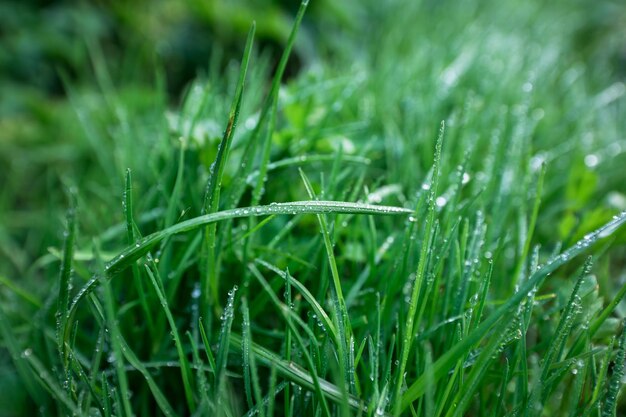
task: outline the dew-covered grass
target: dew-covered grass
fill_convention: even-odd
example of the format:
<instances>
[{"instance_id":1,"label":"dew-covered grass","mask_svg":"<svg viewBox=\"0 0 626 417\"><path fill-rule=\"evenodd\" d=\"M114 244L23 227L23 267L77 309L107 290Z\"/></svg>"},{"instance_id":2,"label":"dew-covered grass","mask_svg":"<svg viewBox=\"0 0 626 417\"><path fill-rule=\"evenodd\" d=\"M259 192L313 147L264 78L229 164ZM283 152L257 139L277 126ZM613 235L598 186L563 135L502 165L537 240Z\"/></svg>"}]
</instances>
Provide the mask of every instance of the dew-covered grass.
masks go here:
<instances>
[{"instance_id":1,"label":"dew-covered grass","mask_svg":"<svg viewBox=\"0 0 626 417\"><path fill-rule=\"evenodd\" d=\"M626 350L626 184L626 132L623 42L616 34L626 12L617 2L603 1L593 10L583 2L394 2L347 2L333 11L338 19L325 26L318 14L307 20L307 2L302 2L276 63L255 40L268 27L249 21L241 57L224 68L197 75L178 103L172 103L158 70L149 90L118 82L98 45L89 44L94 76L93 86L66 82L67 101L56 124L69 138L60 143L23 147L0 137L0 150L10 172L0 197L0 353L0 415L169 416L617 416L626 412L623 387ZM318 42L298 75L284 76L291 55L301 39ZM47 181L33 180L33 191L25 197L26 175L46 175Z\"/></svg>"}]
</instances>

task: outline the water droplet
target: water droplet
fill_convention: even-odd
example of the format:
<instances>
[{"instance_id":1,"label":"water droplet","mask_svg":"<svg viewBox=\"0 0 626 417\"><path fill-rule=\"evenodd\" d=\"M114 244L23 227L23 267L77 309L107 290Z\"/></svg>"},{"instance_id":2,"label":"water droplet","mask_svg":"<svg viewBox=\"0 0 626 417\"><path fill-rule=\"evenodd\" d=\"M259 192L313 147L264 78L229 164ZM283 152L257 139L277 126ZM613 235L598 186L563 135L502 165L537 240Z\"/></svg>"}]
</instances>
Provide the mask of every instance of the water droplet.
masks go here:
<instances>
[{"instance_id":1,"label":"water droplet","mask_svg":"<svg viewBox=\"0 0 626 417\"><path fill-rule=\"evenodd\" d=\"M584 162L587 167L592 168L596 167L597 166L599 162L599 158L597 155L593 154L589 154L584 157Z\"/></svg>"},{"instance_id":2,"label":"water droplet","mask_svg":"<svg viewBox=\"0 0 626 417\"><path fill-rule=\"evenodd\" d=\"M197 299L200 297L201 293L199 282L194 285L194 288L191 294L192 299Z\"/></svg>"}]
</instances>

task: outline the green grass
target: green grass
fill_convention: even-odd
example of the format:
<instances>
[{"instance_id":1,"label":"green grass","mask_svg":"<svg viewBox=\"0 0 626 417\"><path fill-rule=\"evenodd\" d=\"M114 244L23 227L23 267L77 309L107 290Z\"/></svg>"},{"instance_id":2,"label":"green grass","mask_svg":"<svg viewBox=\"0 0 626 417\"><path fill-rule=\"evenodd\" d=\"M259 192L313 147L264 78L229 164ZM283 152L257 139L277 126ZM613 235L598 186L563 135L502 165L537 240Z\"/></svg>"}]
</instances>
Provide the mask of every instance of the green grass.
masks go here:
<instances>
[{"instance_id":1,"label":"green grass","mask_svg":"<svg viewBox=\"0 0 626 417\"><path fill-rule=\"evenodd\" d=\"M28 131L13 116L0 119L8 134L0 138L0 159L8 168L0 196L0 416L38 415L293 416L618 416L626 412L623 388L626 345L626 189L623 171L626 161L623 40L618 35L626 10L607 0L592 9L583 2L414 2L397 0L388 2L347 2L335 9L302 2L284 36L283 55L276 61L257 37L271 30L270 18L246 22L247 38L241 37L242 58L197 75L176 105L167 93L168 73L156 68L149 88L131 71L120 81L100 44L87 40L93 82L77 82L64 74L66 96L57 100L55 114ZM286 78L293 53L305 63L298 74Z\"/></svg>"}]
</instances>

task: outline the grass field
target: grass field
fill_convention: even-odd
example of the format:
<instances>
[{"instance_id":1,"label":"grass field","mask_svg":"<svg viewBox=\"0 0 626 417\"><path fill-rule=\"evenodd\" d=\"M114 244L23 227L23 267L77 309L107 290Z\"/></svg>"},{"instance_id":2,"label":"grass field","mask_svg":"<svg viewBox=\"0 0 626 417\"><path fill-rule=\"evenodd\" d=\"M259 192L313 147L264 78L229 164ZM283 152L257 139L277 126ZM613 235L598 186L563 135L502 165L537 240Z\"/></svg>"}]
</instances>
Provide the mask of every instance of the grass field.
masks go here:
<instances>
[{"instance_id":1,"label":"grass field","mask_svg":"<svg viewBox=\"0 0 626 417\"><path fill-rule=\"evenodd\" d=\"M26 42L57 47L46 26L23 29L6 38L2 64L0 130L0 416L385 416L625 416L626 316L626 109L626 7L618 1L425 1L313 1L296 6L284 2L189 2L184 6L162 0L150 11L112 2L135 41L106 43L98 35L111 23L84 5L73 16L94 31L60 40L67 63L40 74L18 53ZM206 47L200 37L180 38L165 48L160 32L174 36L172 22L189 15L203 16L219 29ZM192 80L172 62L186 38L196 74ZM15 9L6 22L31 22L27 10ZM64 13L47 13L53 33Z\"/></svg>"}]
</instances>

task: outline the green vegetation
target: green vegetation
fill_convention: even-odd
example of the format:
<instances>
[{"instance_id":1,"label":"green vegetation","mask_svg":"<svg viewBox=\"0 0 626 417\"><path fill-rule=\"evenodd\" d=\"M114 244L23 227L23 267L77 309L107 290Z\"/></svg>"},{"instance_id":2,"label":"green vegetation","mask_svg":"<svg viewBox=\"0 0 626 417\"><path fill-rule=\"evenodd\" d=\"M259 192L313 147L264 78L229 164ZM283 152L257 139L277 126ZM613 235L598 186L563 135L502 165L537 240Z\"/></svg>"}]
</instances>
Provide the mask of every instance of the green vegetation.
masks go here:
<instances>
[{"instance_id":1,"label":"green vegetation","mask_svg":"<svg viewBox=\"0 0 626 417\"><path fill-rule=\"evenodd\" d=\"M141 3L49 8L45 24L35 27L36 12L23 5L0 12L11 31L0 54L3 97L0 115L0 416L42 415L129 416L280 416L613 416L626 414L626 399L621 395L626 363L626 187L625 51L626 9L617 1L496 2L372 1L302 3L297 9L287 2L161 2L148 9ZM57 67L36 76L29 64L33 50L55 51ZM167 48L158 50L160 28L171 37ZM211 36L172 36L195 28ZM188 71L203 67L189 84Z\"/></svg>"}]
</instances>

